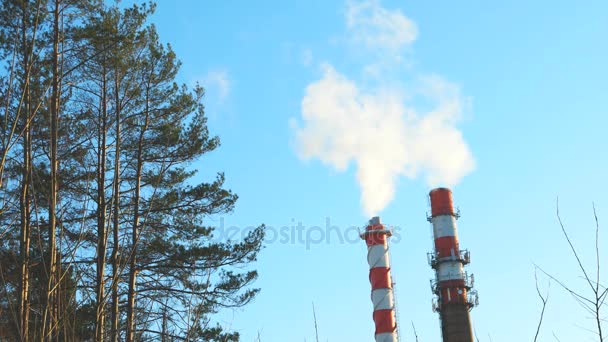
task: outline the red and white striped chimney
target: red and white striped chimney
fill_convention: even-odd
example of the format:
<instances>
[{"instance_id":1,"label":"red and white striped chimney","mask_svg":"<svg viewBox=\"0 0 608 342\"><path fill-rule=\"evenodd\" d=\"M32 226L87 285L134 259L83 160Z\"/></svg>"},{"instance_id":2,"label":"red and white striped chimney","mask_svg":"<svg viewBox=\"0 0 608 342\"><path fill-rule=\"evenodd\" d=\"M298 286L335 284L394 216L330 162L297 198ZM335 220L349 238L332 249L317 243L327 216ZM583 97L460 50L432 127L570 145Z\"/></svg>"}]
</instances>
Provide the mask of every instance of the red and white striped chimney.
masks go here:
<instances>
[{"instance_id":1,"label":"red and white striped chimney","mask_svg":"<svg viewBox=\"0 0 608 342\"><path fill-rule=\"evenodd\" d=\"M473 342L473 334L469 312L470 308L477 304L477 293L472 289L473 281L464 270L464 266L469 263L470 259L469 251L460 251L457 231L456 220L459 216L454 210L451 191L446 188L438 188L430 191L431 209L431 215L428 219L432 223L434 239L434 252L430 256L429 262L436 272L436 278L432 289L439 299L434 305L434 310L440 313L443 342Z\"/></svg>"},{"instance_id":2,"label":"red and white striped chimney","mask_svg":"<svg viewBox=\"0 0 608 342\"><path fill-rule=\"evenodd\" d=\"M373 315L373 319L375 323L375 342L398 342L395 308L395 304L393 292L393 285L390 272L390 264L388 239L393 233L381 224L379 217L373 217L360 237L365 240L368 248L368 261L370 269L369 277L372 289L371 298L374 310Z\"/></svg>"}]
</instances>

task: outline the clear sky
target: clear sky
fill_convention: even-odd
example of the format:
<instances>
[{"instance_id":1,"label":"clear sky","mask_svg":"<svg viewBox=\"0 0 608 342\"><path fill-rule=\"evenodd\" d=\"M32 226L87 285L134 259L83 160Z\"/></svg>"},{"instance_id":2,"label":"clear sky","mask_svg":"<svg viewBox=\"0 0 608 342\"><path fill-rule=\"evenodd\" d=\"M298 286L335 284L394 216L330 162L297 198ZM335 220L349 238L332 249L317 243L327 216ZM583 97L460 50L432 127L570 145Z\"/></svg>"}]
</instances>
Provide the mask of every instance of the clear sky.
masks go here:
<instances>
[{"instance_id":1,"label":"clear sky","mask_svg":"<svg viewBox=\"0 0 608 342\"><path fill-rule=\"evenodd\" d=\"M432 249L431 229L426 219L428 190L437 185L451 185L462 216L458 222L461 247L469 249L481 305L472 311L473 325L481 341L532 341L541 307L535 290L534 263L581 291L584 285L559 230L555 212L557 197L564 221L585 263L593 265L593 201L601 224L608 221L608 157L608 1L446 1L342 0L236 1L160 0L153 20L163 41L170 43L183 63L180 79L187 83L201 82L207 89L206 103L210 129L222 139L222 147L196 165L202 178L224 170L228 186L241 196L233 214L212 219L225 234L234 237L232 226L242 230L264 223L270 227L267 246L258 261L260 295L246 308L221 312L220 323L240 331L243 341L254 341L259 333L263 342L315 340L312 307L314 301L321 341L373 341L372 309L365 243L357 239L354 227L363 227L370 215L378 213L386 223L399 227L392 245L392 263L402 340L413 341L412 321L421 341L440 341L439 317L431 311L430 269L425 255ZM547 277L539 276L541 290L550 294L541 341L577 341L594 341L592 320L555 282L547 289ZM608 262L608 233L601 232L602 261ZM297 234L301 221L302 239Z\"/></svg>"}]
</instances>

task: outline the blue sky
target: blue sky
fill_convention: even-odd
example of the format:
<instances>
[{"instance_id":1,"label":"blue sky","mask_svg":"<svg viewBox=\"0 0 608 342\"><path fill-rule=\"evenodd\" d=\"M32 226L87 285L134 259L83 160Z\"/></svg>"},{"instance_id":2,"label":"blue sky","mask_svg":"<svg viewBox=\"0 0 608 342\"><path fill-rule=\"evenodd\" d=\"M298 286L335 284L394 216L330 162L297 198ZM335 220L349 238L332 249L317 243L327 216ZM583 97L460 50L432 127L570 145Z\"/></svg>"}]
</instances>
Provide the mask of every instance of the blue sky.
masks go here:
<instances>
[{"instance_id":1,"label":"blue sky","mask_svg":"<svg viewBox=\"0 0 608 342\"><path fill-rule=\"evenodd\" d=\"M399 236L392 245L392 262L402 339L413 340L412 321L422 342L440 340L439 317L431 311L429 280L434 276L425 258L432 247L431 231L426 219L428 190L435 185L451 184L462 218L458 221L461 246L470 250L473 258L468 271L474 273L481 304L472 311L473 324L481 341L532 341L541 306L534 285L534 262L578 289L584 285L560 232L555 213L558 196L562 217L585 262L593 263L593 201L602 224L608 216L606 139L608 87L608 3L601 1L511 1L498 4L484 1L448 2L310 0L238 2L232 1L160 0L153 20L163 41L170 43L183 63L180 79L186 83L201 82L207 89L206 103L210 129L222 139L222 147L195 165L202 179L225 170L228 186L241 196L233 214L213 219L218 226L242 229L264 223L273 229L258 262L260 296L244 309L223 312L217 319L241 333L243 341L253 341L259 333L263 342L315 340L311 302L315 302L320 338L324 341L369 341L374 338L365 243L356 240L353 227L362 227L371 214L379 212L384 222L399 227ZM563 341L593 341L591 320L570 296L553 283L549 289L548 310L540 341L554 341L553 333ZM281 241L280 232L292 233L301 221L307 243ZM539 277L542 290L547 290L547 278ZM608 249L606 234L599 241ZM324 238L327 222L332 227Z\"/></svg>"}]
</instances>

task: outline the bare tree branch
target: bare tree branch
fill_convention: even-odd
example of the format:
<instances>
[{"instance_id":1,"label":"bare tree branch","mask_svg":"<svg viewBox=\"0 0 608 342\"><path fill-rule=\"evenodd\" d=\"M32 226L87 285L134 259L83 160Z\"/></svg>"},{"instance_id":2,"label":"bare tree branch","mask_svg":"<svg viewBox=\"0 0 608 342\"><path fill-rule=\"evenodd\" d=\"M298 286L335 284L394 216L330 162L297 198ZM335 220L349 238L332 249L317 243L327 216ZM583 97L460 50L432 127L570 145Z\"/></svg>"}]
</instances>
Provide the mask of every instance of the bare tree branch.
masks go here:
<instances>
[{"instance_id":1,"label":"bare tree branch","mask_svg":"<svg viewBox=\"0 0 608 342\"><path fill-rule=\"evenodd\" d=\"M557 199L556 202L556 214L563 234L570 247L571 250L578 263L579 267L583 273L586 280L591 288L594 289L594 287L587 273L585 268L582 263L577 252L568 235L566 231L560 216L559 207L559 199Z\"/></svg>"},{"instance_id":2,"label":"bare tree branch","mask_svg":"<svg viewBox=\"0 0 608 342\"><path fill-rule=\"evenodd\" d=\"M559 342L561 342L561 340L556 336L554 332L552 332L553 337Z\"/></svg>"},{"instance_id":3,"label":"bare tree branch","mask_svg":"<svg viewBox=\"0 0 608 342\"><path fill-rule=\"evenodd\" d=\"M536 280L536 270L539 270L551 279L558 283L558 285L571 294L576 301L588 312L592 315L595 321L597 330L595 331L584 328L586 330L590 331L598 336L600 342L604 342L601 312L607 294L608 289L601 285L599 236L599 221L596 210L595 205L592 203L595 222L595 263L596 273L594 279L589 275L574 245L567 232L560 215L559 206L559 198L556 201L556 213L562 234L566 240L582 274L594 296L587 297L569 287L565 284L536 265L535 278ZM538 281L536 285L537 292L543 303L543 307L539 324L535 338L536 341L542 320L547 298L542 296L538 288ZM558 340L556 336L553 336Z\"/></svg>"},{"instance_id":4,"label":"bare tree branch","mask_svg":"<svg viewBox=\"0 0 608 342\"><path fill-rule=\"evenodd\" d=\"M316 342L319 342L318 329L318 327L317 322L315 309L314 302L312 303L313 315L315 330Z\"/></svg>"},{"instance_id":5,"label":"bare tree branch","mask_svg":"<svg viewBox=\"0 0 608 342\"><path fill-rule=\"evenodd\" d=\"M549 284L547 290L547 295L545 296L542 295L539 288L538 283L537 273L537 269L535 267L535 271L534 273L536 290L538 295L542 302L542 308L537 327L536 332L534 339L534 342L536 342L538 338L541 326L542 326L545 311L548 299L550 283Z\"/></svg>"}]
</instances>

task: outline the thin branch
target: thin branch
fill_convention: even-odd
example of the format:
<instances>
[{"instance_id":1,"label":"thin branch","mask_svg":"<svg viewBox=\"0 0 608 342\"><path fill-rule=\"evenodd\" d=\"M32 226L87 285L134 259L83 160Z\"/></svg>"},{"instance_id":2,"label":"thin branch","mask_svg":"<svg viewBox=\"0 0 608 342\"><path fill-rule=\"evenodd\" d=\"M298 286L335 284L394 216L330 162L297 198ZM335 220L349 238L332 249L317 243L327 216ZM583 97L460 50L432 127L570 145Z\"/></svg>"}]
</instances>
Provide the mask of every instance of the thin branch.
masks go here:
<instances>
[{"instance_id":1,"label":"thin branch","mask_svg":"<svg viewBox=\"0 0 608 342\"><path fill-rule=\"evenodd\" d=\"M415 337L415 341L417 342L419 341L417 333L416 328L413 321L411 321L411 323Z\"/></svg>"},{"instance_id":2,"label":"thin branch","mask_svg":"<svg viewBox=\"0 0 608 342\"><path fill-rule=\"evenodd\" d=\"M556 336L555 332L552 332L553 337L559 342L561 342L561 340Z\"/></svg>"},{"instance_id":3,"label":"thin branch","mask_svg":"<svg viewBox=\"0 0 608 342\"><path fill-rule=\"evenodd\" d=\"M556 213L560 226L562 232L565 238L568 243L573 254L576 259L579 266L579 267L583 273L585 278L592 290L594 290L594 287L587 273L585 268L582 263L577 252L566 231L560 216L559 207L559 197L556 201Z\"/></svg>"},{"instance_id":4,"label":"thin branch","mask_svg":"<svg viewBox=\"0 0 608 342\"><path fill-rule=\"evenodd\" d=\"M595 237L596 271L595 280L592 280L585 268L572 242L567 233L560 216L559 209L559 199L557 199L556 206L556 214L563 234L570 247L571 251L574 256L583 275L591 290L594 295L593 300L587 298L570 289L562 283L539 268L544 273L554 280L557 281L560 286L565 289L589 312L593 314L596 322L597 329L594 333L598 335L600 342L604 342L602 327L601 309L604 304L606 289L602 290L603 287L600 283L600 260L599 237L599 222L594 203L593 204L593 211L595 222Z\"/></svg>"},{"instance_id":5,"label":"thin branch","mask_svg":"<svg viewBox=\"0 0 608 342\"><path fill-rule=\"evenodd\" d=\"M565 290L582 303L587 302L592 305L593 305L593 301L579 294L570 288L562 282L547 272L539 266L535 264L534 265L535 267L548 277L557 283Z\"/></svg>"},{"instance_id":6,"label":"thin branch","mask_svg":"<svg viewBox=\"0 0 608 342\"><path fill-rule=\"evenodd\" d=\"M602 324L601 326L602 320L600 314L601 307L604 303L604 297L606 293L606 289L599 295L600 289L600 261L599 238L599 222L596 211L594 202L593 205L593 212L596 226L595 233L595 241L596 263L596 281L594 293L596 298L595 303L595 318L599 336L600 342L604 341L603 337Z\"/></svg>"},{"instance_id":7,"label":"thin branch","mask_svg":"<svg viewBox=\"0 0 608 342\"><path fill-rule=\"evenodd\" d=\"M318 329L317 321L316 317L316 313L315 309L314 302L312 302L313 317L314 321L315 331L316 338L316 342L319 342Z\"/></svg>"},{"instance_id":8,"label":"thin branch","mask_svg":"<svg viewBox=\"0 0 608 342\"><path fill-rule=\"evenodd\" d=\"M595 240L596 262L596 291L594 292L598 293L599 292L600 280L600 262L599 253L600 255L599 248L599 222L596 211L595 205L596 204L592 203L594 217L596 226L595 233Z\"/></svg>"},{"instance_id":9,"label":"thin branch","mask_svg":"<svg viewBox=\"0 0 608 342\"><path fill-rule=\"evenodd\" d=\"M550 282L547 291L547 295L545 296L542 295L539 288L538 283L537 273L537 269L535 267L535 271L534 273L536 290L538 295L542 302L542 308L534 339L534 342L536 342L539 335L540 329L542 325L543 320L546 307L548 301Z\"/></svg>"}]
</instances>

